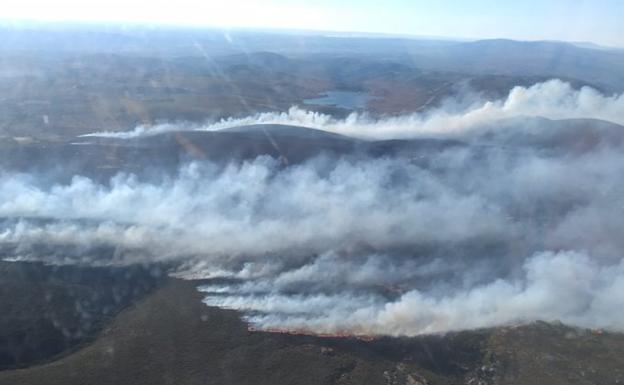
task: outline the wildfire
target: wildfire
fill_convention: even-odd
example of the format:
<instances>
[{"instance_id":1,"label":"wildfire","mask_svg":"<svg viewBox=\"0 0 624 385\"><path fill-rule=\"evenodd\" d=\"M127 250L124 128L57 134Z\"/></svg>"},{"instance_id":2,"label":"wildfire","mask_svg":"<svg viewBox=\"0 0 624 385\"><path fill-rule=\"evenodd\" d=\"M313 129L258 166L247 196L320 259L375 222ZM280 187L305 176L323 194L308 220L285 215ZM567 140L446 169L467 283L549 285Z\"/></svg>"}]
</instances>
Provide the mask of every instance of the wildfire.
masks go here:
<instances>
[{"instance_id":1,"label":"wildfire","mask_svg":"<svg viewBox=\"0 0 624 385\"><path fill-rule=\"evenodd\" d=\"M291 329L269 328L264 329L258 328L252 326L248 326L247 329L251 332L256 332L275 333L292 335L309 336L313 336L323 338L354 338L359 340L368 342L376 340L375 336L362 334L358 334L346 332L324 333L320 333L305 329Z\"/></svg>"}]
</instances>

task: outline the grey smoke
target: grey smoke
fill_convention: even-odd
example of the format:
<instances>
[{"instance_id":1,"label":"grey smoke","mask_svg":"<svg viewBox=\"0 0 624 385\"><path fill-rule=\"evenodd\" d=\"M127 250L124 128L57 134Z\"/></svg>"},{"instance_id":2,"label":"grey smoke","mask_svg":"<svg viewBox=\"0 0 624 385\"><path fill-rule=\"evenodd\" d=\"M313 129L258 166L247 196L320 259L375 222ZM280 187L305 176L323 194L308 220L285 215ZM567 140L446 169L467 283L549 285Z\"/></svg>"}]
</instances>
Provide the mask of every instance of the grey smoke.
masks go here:
<instances>
[{"instance_id":1,"label":"grey smoke","mask_svg":"<svg viewBox=\"0 0 624 385\"><path fill-rule=\"evenodd\" d=\"M0 252L13 259L36 259L56 263L128 263L157 260L178 262L177 276L208 279L212 282L203 287L208 304L241 310L255 327L334 333L412 335L531 321L536 319L557 320L583 326L624 330L624 315L617 311L624 303L624 236L624 160L622 143L596 130L606 139L581 150L551 146L552 132L540 131L540 120L498 120L522 116L601 118L616 122L624 122L623 96L607 97L587 88L577 92L561 82L553 81L526 89L516 88L506 101L492 102L462 114L439 111L428 115L391 118L384 121L352 116L343 121L304 112L299 124L345 133L361 130L363 137L400 137L436 133L464 140L467 145L450 147L426 157L362 159L321 157L285 168L279 161L266 157L222 167L208 162L193 162L159 183L144 181L130 175L118 175L105 185L77 175L70 183L49 185L31 175L0 173ZM282 115L290 123L299 110ZM325 119L324 123L305 124L309 118ZM221 126L252 122L232 119ZM258 116L253 122L267 122Z\"/></svg>"},{"instance_id":2,"label":"grey smoke","mask_svg":"<svg viewBox=\"0 0 624 385\"><path fill-rule=\"evenodd\" d=\"M624 94L604 95L592 88L586 87L576 90L570 84L557 79L527 87L518 86L512 89L504 100L485 100L477 99L470 102L462 102L467 105L458 109L452 99L438 107L422 112L378 119L372 118L366 114L353 113L344 119L336 119L328 115L303 109L295 106L282 113L266 112L243 118L230 118L204 125L190 124L185 125L168 123L152 126L139 126L128 132L103 132L86 135L93 136L127 138L178 130L182 125L185 129L200 130L216 130L244 125L261 124L279 124L309 127L356 137L381 139L402 138L437 135L454 135L471 128L502 119L519 117L536 116L553 119L589 118L609 121L624 125Z\"/></svg>"},{"instance_id":3,"label":"grey smoke","mask_svg":"<svg viewBox=\"0 0 624 385\"><path fill-rule=\"evenodd\" d=\"M391 300L378 294L334 293L283 294L273 288L271 292L259 294L254 286L248 284L207 298L206 302L211 305L242 310L253 313L247 319L254 324L271 329L338 333L412 335L524 322L538 319L552 321L559 320L576 325L621 330L623 318L617 309L624 304L621 293L624 288L624 262L603 265L585 254L574 252L543 252L526 259L523 266L523 276L513 279L493 279L487 283L468 288L461 287L443 292L430 293L412 289ZM205 291L214 293L213 288L204 287Z\"/></svg>"}]
</instances>

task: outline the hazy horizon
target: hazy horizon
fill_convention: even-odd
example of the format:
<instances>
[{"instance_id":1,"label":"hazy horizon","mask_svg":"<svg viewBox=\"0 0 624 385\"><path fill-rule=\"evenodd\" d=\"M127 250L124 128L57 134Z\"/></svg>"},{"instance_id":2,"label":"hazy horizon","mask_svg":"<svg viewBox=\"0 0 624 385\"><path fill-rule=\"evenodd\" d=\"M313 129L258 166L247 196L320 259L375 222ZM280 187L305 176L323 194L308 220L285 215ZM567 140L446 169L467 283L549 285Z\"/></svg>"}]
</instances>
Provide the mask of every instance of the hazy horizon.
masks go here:
<instances>
[{"instance_id":1,"label":"hazy horizon","mask_svg":"<svg viewBox=\"0 0 624 385\"><path fill-rule=\"evenodd\" d=\"M283 31L327 32L467 40L493 39L497 38L527 41L560 41L576 43L592 43L608 47L624 47L624 3L613 0L580 1L573 4L560 0L541 2L532 0L516 4L479 0L468 3L449 0L435 2L394 0L385 3L382 11L370 0L360 1L349 0L344 2L298 0L294 1L280 0L261 1L253 0L233 0L226 4L193 0L182 0L173 4L162 1L133 0L129 1L113 1L93 0L85 2L70 0L45 1L41 0L9 0L0 11L0 19L5 22L20 21L43 22L113 23L142 25L217 28L238 28Z\"/></svg>"}]
</instances>

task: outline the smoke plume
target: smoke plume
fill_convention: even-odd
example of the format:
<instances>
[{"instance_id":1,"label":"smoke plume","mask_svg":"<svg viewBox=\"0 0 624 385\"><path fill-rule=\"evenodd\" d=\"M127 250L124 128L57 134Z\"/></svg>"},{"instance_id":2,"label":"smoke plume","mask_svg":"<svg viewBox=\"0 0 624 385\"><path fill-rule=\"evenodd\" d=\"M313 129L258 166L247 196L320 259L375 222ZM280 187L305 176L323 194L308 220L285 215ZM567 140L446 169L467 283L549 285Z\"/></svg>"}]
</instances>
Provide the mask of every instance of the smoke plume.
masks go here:
<instances>
[{"instance_id":1,"label":"smoke plume","mask_svg":"<svg viewBox=\"0 0 624 385\"><path fill-rule=\"evenodd\" d=\"M536 320L558 320L576 325L624 330L624 315L617 311L624 303L624 214L624 163L621 126L595 121L578 123L516 118L527 116L554 118L598 118L624 124L624 96L608 97L590 89L575 90L565 83L553 81L527 88L514 88L506 100L475 104L464 112L437 110L430 113L377 120L354 114L343 121L295 109L283 114L262 114L248 119L224 121L201 129L214 129L253 123L288 123L370 138L445 136L457 139L463 144L412 157L396 156L353 158L321 155L304 163L286 166L268 156L222 166L204 160L187 164L175 175L152 182L121 173L105 184L77 175L68 183L50 183L34 176L5 171L0 176L0 252L7 258L65 263L116 264L159 261L174 262L179 276L205 279L206 304L242 310L253 327L327 333L409 335L492 326ZM98 135L129 137L147 134L144 128L131 133ZM172 130L182 128L172 124L151 130Z\"/></svg>"},{"instance_id":2,"label":"smoke plume","mask_svg":"<svg viewBox=\"0 0 624 385\"><path fill-rule=\"evenodd\" d=\"M336 119L328 115L293 107L284 113L262 113L245 118L230 118L204 125L193 124L185 125L167 123L154 126L139 126L130 132L103 132L86 135L91 136L128 138L183 129L205 130L209 131L254 124L279 124L300 126L320 129L349 136L374 139L406 138L436 135L455 135L465 130L502 119L518 117L535 116L552 119L563 119L586 118L605 120L624 125L624 94L607 96L589 87L584 87L578 90L573 89L570 84L555 79L528 87L514 87L505 100L476 100L458 103L450 99L439 107L420 113L376 119L364 114L354 112L345 119ZM468 105L462 108L455 105Z\"/></svg>"}]
</instances>

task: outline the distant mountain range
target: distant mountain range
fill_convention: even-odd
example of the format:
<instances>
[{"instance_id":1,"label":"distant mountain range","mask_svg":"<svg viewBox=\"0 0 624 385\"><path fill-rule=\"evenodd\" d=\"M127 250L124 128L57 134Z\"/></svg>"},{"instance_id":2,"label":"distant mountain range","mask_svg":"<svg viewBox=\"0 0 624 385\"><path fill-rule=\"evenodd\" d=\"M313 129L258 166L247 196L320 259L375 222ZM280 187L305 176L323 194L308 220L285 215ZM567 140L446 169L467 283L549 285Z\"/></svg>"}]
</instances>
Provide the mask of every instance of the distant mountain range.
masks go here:
<instances>
[{"instance_id":1,"label":"distant mountain range","mask_svg":"<svg viewBox=\"0 0 624 385\"><path fill-rule=\"evenodd\" d=\"M591 43L571 43L551 41L518 41L503 39L468 41L378 36L281 33L277 31L229 30L178 28L161 28L105 26L96 27L76 25L54 26L44 25L21 27L0 26L0 52L16 50L26 52L89 53L128 54L140 55L213 57L230 54L266 51L292 56L336 55L349 56L353 55L397 60L425 70L442 70L478 74L501 74L519 76L537 76L568 77L595 84L608 90L624 90L624 50L601 47Z\"/></svg>"}]
</instances>

